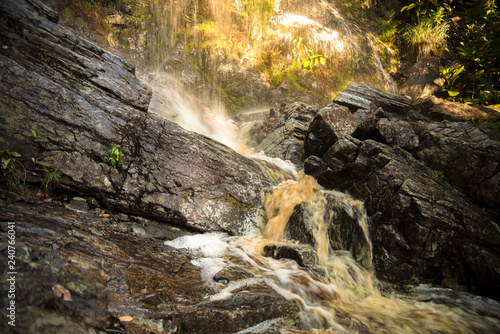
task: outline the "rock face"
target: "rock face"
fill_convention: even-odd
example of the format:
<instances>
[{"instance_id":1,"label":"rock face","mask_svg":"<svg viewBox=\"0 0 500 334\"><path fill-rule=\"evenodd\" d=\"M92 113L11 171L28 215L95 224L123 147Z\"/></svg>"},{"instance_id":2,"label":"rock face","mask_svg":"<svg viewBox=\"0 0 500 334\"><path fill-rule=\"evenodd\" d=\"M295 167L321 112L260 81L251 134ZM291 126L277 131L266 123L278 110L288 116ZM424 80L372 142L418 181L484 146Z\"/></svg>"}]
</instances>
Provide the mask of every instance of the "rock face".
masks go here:
<instances>
[{"instance_id":1,"label":"rock face","mask_svg":"<svg viewBox=\"0 0 500 334\"><path fill-rule=\"evenodd\" d=\"M304 163L305 172L316 177L320 183L327 188L345 191L363 201L371 218L371 232L374 254L374 266L379 277L396 282L419 282L423 279L439 284L452 285L456 284L472 288L483 294L498 298L500 291L498 284L500 259L500 230L498 226L500 189L498 152L500 148L499 136L485 126L477 128L470 124L448 122L432 123L426 116L442 106L431 103L424 107L421 103L418 110L412 110L403 98L397 97L355 84L334 100L349 107L360 124L351 134L334 141L331 137L323 141L329 147L324 154L310 155ZM404 115L408 119L424 119L428 121L405 121L394 115ZM458 109L454 120L463 119L462 109Z\"/></svg>"},{"instance_id":2,"label":"rock face","mask_svg":"<svg viewBox=\"0 0 500 334\"><path fill-rule=\"evenodd\" d=\"M422 136L418 158L424 162L432 169L441 171L451 184L460 188L475 202L487 207L500 208L500 150L499 141L495 140L480 128L475 127L468 123L459 123L443 122L428 125Z\"/></svg>"},{"instance_id":3,"label":"rock face","mask_svg":"<svg viewBox=\"0 0 500 334\"><path fill-rule=\"evenodd\" d=\"M59 186L93 196L110 209L141 215L200 231L223 230L233 233L239 232L260 201L260 189L271 184L259 167L252 161L209 139L184 130L172 123L146 112L150 98L150 92L134 75L134 68L120 59L81 39L56 25L57 15L38 2L3 1L1 6L0 61L0 105L2 109L0 131L0 144L22 155L31 181L41 182L43 175L38 171L43 166L50 170L58 170L63 174ZM116 169L107 164L107 156L112 144L120 148L124 156L122 164Z\"/></svg>"},{"instance_id":4,"label":"rock face","mask_svg":"<svg viewBox=\"0 0 500 334\"><path fill-rule=\"evenodd\" d=\"M303 103L296 103L290 106L286 114L275 126L264 140L257 146L257 150L262 150L269 156L289 160L294 164L300 168L305 158L304 143L309 126L317 112L314 108Z\"/></svg>"}]
</instances>

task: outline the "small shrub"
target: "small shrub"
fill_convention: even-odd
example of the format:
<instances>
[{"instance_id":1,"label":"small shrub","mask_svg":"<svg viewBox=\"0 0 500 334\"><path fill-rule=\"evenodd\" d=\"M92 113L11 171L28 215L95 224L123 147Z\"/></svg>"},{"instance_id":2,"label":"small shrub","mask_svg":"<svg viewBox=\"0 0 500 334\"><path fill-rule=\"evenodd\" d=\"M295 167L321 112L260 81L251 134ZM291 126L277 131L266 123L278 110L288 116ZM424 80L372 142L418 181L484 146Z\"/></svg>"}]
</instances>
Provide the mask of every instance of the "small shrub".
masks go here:
<instances>
[{"instance_id":1,"label":"small shrub","mask_svg":"<svg viewBox=\"0 0 500 334\"><path fill-rule=\"evenodd\" d=\"M428 57L434 54L439 54L446 49L447 41L449 34L450 26L448 22L444 21L440 23L430 19L423 19L413 25L409 26L403 34L403 38L409 55L412 59L416 59L424 57Z\"/></svg>"}]
</instances>

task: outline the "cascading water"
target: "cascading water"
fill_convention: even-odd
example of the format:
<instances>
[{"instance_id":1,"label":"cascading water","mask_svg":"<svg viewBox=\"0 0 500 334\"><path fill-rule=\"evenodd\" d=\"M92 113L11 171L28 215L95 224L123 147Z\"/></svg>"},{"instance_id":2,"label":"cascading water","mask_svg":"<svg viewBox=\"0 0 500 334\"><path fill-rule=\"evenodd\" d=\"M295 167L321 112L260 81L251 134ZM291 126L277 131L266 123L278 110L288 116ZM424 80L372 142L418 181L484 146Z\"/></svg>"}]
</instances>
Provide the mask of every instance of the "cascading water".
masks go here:
<instances>
[{"instance_id":1,"label":"cascading water","mask_svg":"<svg viewBox=\"0 0 500 334\"><path fill-rule=\"evenodd\" d=\"M243 287L265 283L287 299L296 302L301 308L299 329L313 333L500 333L500 323L498 319L490 318L470 309L421 302L380 292L374 279L373 271L365 268L355 261L348 252L333 252L325 232L328 228L323 218L327 196L332 193L321 189L312 177L299 173L298 179L285 181L263 197L264 220L260 231L255 231L247 236L230 237L224 234L185 236L165 243L171 247L192 249L199 256L191 262L202 269L202 277L217 290L209 299L222 300L229 298L233 292ZM263 247L270 244L288 245L293 247L297 244L287 239L285 229L294 207L303 202L311 204L306 223L314 230L314 242L319 261L308 268L300 267L293 260L278 260L262 256ZM255 273L255 277L238 280L223 286L212 281L216 273L226 267L239 266L242 262L246 264L248 270ZM352 212L368 238L366 215L359 202L344 194L336 193L336 203ZM267 321L263 328L254 329L254 333L261 333L273 321Z\"/></svg>"}]
</instances>

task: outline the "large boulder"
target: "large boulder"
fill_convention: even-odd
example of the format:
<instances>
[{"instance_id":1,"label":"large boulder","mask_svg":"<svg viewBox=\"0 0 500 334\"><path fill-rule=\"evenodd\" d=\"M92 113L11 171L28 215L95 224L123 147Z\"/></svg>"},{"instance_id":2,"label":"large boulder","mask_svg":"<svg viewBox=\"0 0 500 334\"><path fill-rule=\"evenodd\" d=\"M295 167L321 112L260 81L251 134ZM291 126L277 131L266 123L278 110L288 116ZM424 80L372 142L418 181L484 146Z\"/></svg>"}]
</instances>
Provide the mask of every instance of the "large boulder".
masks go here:
<instances>
[{"instance_id":1,"label":"large boulder","mask_svg":"<svg viewBox=\"0 0 500 334\"><path fill-rule=\"evenodd\" d=\"M410 68L406 74L407 78L400 90L403 94L410 96L414 100L421 98L425 98L433 95L440 90L445 81L441 74L442 66L439 58L434 57L432 58L421 58Z\"/></svg>"},{"instance_id":2,"label":"large boulder","mask_svg":"<svg viewBox=\"0 0 500 334\"><path fill-rule=\"evenodd\" d=\"M231 233L238 233L253 214L260 200L260 189L270 185L270 181L255 162L210 139L184 130L175 124L147 112L151 92L134 76L134 68L119 58L80 38L57 25L57 15L45 6L35 1L20 1L6 0L0 6L0 88L0 147L21 153L28 181L42 182L44 176L40 169L57 170L62 174L58 186L70 191L94 196L109 209L141 215L200 231L225 230ZM106 161L112 144L122 150L124 158L120 166L113 168Z\"/></svg>"},{"instance_id":3,"label":"large boulder","mask_svg":"<svg viewBox=\"0 0 500 334\"><path fill-rule=\"evenodd\" d=\"M430 281L437 284L460 285L475 289L479 293L496 298L500 298L500 287L497 283L500 279L500 231L480 209L469 201L465 195L451 186L405 150L397 147L393 148L373 140L360 141L349 136L345 136L329 149L322 158L310 157L305 163L306 172L315 175L325 187L349 192L352 196L363 201L371 220L371 234L373 242L374 264L378 276L387 280L400 283L412 283Z\"/></svg>"},{"instance_id":4,"label":"large boulder","mask_svg":"<svg viewBox=\"0 0 500 334\"><path fill-rule=\"evenodd\" d=\"M358 83L351 83L344 91L340 93L334 98L333 102L347 106L353 113L360 109L370 109L374 106L377 108L382 108L390 116L396 118L403 119L411 109L411 100L405 97L390 93L365 85Z\"/></svg>"}]
</instances>

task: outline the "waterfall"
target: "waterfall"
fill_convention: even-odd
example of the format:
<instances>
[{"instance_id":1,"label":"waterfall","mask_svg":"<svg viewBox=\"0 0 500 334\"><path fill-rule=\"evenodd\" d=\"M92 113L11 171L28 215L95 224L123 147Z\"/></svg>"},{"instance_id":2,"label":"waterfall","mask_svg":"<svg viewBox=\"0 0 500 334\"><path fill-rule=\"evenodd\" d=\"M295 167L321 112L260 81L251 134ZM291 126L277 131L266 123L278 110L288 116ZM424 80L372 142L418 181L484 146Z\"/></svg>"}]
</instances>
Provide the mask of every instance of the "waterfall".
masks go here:
<instances>
[{"instance_id":1,"label":"waterfall","mask_svg":"<svg viewBox=\"0 0 500 334\"><path fill-rule=\"evenodd\" d=\"M244 236L230 236L220 233L184 236L165 243L172 247L189 249L196 254L192 263L202 269L202 277L215 291L210 300L225 300L240 288L264 283L286 298L300 306L300 328L312 333L486 333L491 323L477 313L443 305L400 298L395 295L380 293L372 269L367 269L354 260L350 252L333 251L327 237L327 226L323 218L329 193L321 188L312 177L299 173L296 180L286 180L263 196L263 219L261 229ZM313 228L314 243L318 258L318 263L299 266L296 261L288 259L277 260L263 255L264 248L270 244L294 247L298 244L288 239L285 230L294 207L303 202L310 204L308 224ZM361 203L344 194L334 193L336 204L350 211L356 219L355 223L362 227L364 237L369 239L365 213ZM222 285L212 280L217 272L228 267L237 267L245 263L248 271L255 273L255 277L241 279ZM273 322L269 320L263 326Z\"/></svg>"}]
</instances>

